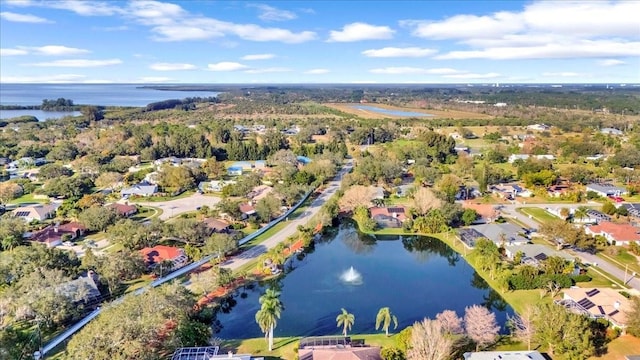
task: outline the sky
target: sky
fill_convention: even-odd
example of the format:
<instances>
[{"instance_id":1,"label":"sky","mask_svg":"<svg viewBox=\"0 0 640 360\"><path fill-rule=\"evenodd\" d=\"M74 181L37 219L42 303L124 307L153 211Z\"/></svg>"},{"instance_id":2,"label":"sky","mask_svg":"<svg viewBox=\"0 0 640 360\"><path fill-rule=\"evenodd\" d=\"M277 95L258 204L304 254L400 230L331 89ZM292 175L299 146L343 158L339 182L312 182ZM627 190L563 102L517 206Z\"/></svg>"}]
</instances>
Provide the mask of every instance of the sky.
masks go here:
<instances>
[{"instance_id":1,"label":"sky","mask_svg":"<svg viewBox=\"0 0 640 360\"><path fill-rule=\"evenodd\" d=\"M403 83L640 83L640 1L383 1L215 1L211 0L165 1L0 0L0 82L9 83Z\"/></svg>"}]
</instances>

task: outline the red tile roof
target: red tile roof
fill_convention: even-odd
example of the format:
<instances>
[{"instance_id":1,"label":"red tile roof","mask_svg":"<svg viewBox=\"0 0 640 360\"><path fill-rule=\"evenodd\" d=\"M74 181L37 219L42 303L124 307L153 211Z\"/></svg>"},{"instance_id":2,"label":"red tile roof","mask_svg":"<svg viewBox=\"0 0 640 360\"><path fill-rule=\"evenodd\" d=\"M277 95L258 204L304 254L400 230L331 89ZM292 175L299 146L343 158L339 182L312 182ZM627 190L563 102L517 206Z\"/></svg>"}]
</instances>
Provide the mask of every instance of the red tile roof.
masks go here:
<instances>
[{"instance_id":1,"label":"red tile roof","mask_svg":"<svg viewBox=\"0 0 640 360\"><path fill-rule=\"evenodd\" d=\"M240 211L245 214L251 214L255 213L255 211L254 207L248 204L244 203L242 204L240 204L239 207Z\"/></svg>"},{"instance_id":2,"label":"red tile roof","mask_svg":"<svg viewBox=\"0 0 640 360\"><path fill-rule=\"evenodd\" d=\"M140 251L144 259L145 263L150 264L155 264L160 263L165 260L171 261L183 255L183 250L179 248L161 245L157 245L152 248L145 248Z\"/></svg>"},{"instance_id":3,"label":"red tile roof","mask_svg":"<svg viewBox=\"0 0 640 360\"><path fill-rule=\"evenodd\" d=\"M640 241L640 228L638 228L629 224L618 224L610 222L602 222L596 225L590 226L587 228L593 233L598 234L605 233L610 235L614 240L619 241Z\"/></svg>"},{"instance_id":4,"label":"red tile roof","mask_svg":"<svg viewBox=\"0 0 640 360\"><path fill-rule=\"evenodd\" d=\"M137 207L133 205L115 203L108 206L111 208L115 209L118 214L122 216L125 216L137 212Z\"/></svg>"},{"instance_id":5,"label":"red tile roof","mask_svg":"<svg viewBox=\"0 0 640 360\"><path fill-rule=\"evenodd\" d=\"M69 223L57 226L53 225L48 226L32 235L31 240L34 241L49 244L54 243L62 239L63 235L67 234L70 235L73 240L77 235L77 231L83 232L87 229L81 224L76 222Z\"/></svg>"},{"instance_id":6,"label":"red tile roof","mask_svg":"<svg viewBox=\"0 0 640 360\"><path fill-rule=\"evenodd\" d=\"M385 216L397 218L400 222L406 220L405 208L401 206L394 207L373 207L369 209L371 218L381 215Z\"/></svg>"}]
</instances>

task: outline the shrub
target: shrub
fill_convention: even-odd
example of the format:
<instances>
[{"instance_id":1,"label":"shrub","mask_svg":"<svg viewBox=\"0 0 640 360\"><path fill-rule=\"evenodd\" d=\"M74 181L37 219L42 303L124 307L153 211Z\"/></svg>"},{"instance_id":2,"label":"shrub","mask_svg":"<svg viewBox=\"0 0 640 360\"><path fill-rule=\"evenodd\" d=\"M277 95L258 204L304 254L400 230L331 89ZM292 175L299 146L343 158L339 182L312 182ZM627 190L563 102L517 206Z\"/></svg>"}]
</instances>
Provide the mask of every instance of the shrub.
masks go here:
<instances>
[{"instance_id":1,"label":"shrub","mask_svg":"<svg viewBox=\"0 0 640 360\"><path fill-rule=\"evenodd\" d=\"M578 275L575 275L571 277L572 279L575 283L582 282L589 282L593 279L591 277L586 274L582 274Z\"/></svg>"}]
</instances>

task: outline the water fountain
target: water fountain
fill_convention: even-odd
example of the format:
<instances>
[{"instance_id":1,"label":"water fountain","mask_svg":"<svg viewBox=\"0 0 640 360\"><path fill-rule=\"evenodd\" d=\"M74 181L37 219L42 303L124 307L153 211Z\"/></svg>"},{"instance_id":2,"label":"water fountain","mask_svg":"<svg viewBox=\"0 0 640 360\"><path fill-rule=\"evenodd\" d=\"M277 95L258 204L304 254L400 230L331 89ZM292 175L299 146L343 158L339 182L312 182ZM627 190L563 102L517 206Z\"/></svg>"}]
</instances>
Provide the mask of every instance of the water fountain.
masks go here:
<instances>
[{"instance_id":1,"label":"water fountain","mask_svg":"<svg viewBox=\"0 0 640 360\"><path fill-rule=\"evenodd\" d=\"M340 276L341 280L345 282L353 285L357 285L362 284L362 278L361 274L354 269L352 265L351 267Z\"/></svg>"}]
</instances>

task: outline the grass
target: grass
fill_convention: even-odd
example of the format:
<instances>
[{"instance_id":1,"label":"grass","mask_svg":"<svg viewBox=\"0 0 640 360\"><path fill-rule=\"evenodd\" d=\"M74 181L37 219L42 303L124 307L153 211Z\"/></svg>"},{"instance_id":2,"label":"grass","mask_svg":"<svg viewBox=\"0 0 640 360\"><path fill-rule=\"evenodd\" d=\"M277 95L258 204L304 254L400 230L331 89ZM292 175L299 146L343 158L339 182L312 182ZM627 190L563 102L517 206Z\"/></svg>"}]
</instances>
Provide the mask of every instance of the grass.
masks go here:
<instances>
[{"instance_id":1,"label":"grass","mask_svg":"<svg viewBox=\"0 0 640 360\"><path fill-rule=\"evenodd\" d=\"M130 198L128 199L132 202L162 202L174 200L188 197L194 194L196 192L192 191L186 191L176 196L157 196L143 197Z\"/></svg>"},{"instance_id":2,"label":"grass","mask_svg":"<svg viewBox=\"0 0 640 360\"><path fill-rule=\"evenodd\" d=\"M30 193L22 196L18 198L12 200L7 203L11 204L15 204L32 203L45 203L49 202L49 198L48 197L40 198L36 198L37 195L33 194L34 193Z\"/></svg>"},{"instance_id":3,"label":"grass","mask_svg":"<svg viewBox=\"0 0 640 360\"><path fill-rule=\"evenodd\" d=\"M629 253L625 248L620 247L617 248L618 252L616 255L610 255L603 252L598 252L597 256L611 263L619 268L624 270L626 266L630 275L633 272L640 273L640 264L637 259L634 255Z\"/></svg>"},{"instance_id":4,"label":"grass","mask_svg":"<svg viewBox=\"0 0 640 360\"><path fill-rule=\"evenodd\" d=\"M640 354L640 338L634 337L630 335L623 335L610 342L607 346L607 353L599 357L593 356L588 359L595 360L616 360L625 359L625 355L636 354Z\"/></svg>"},{"instance_id":5,"label":"grass","mask_svg":"<svg viewBox=\"0 0 640 360\"><path fill-rule=\"evenodd\" d=\"M139 211L137 213L130 217L131 220L138 221L143 221L147 219L148 218L154 218L162 214L162 210L158 208L152 207L139 207Z\"/></svg>"},{"instance_id":6,"label":"grass","mask_svg":"<svg viewBox=\"0 0 640 360\"><path fill-rule=\"evenodd\" d=\"M541 223L545 223L545 222L558 220L560 219L551 214L545 210L540 208L534 207L529 208L518 208L517 211L526 215Z\"/></svg>"},{"instance_id":7,"label":"grass","mask_svg":"<svg viewBox=\"0 0 640 360\"><path fill-rule=\"evenodd\" d=\"M279 359L293 359L297 358L297 351L301 337L294 337L274 338L274 344L273 351L269 352L266 340L260 336L260 338L240 339L229 340L222 343L220 353L223 354L229 351L239 354L250 354L272 360ZM389 346L394 346L396 343L396 335L392 334L388 337L383 333L378 334L347 334L353 339L365 339L365 344L382 347Z\"/></svg>"}]
</instances>

